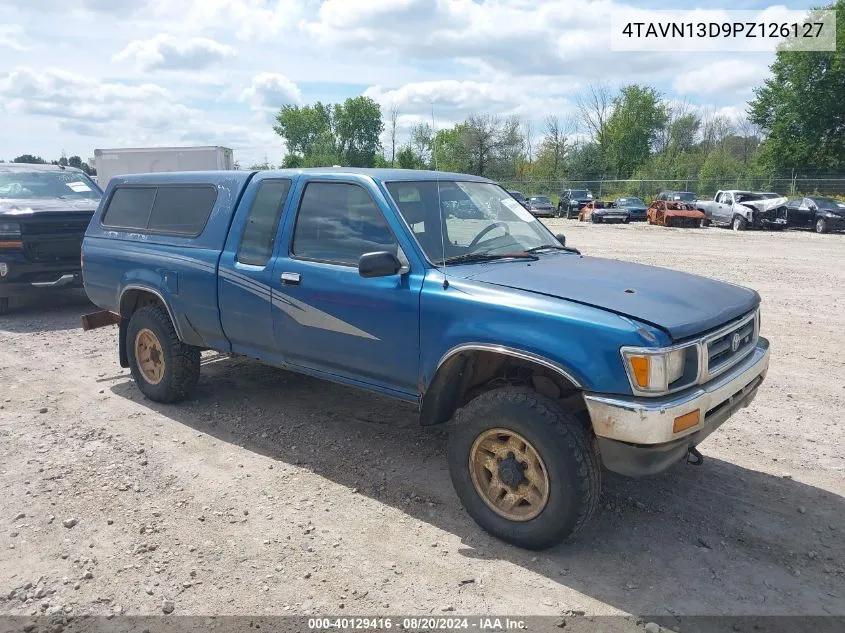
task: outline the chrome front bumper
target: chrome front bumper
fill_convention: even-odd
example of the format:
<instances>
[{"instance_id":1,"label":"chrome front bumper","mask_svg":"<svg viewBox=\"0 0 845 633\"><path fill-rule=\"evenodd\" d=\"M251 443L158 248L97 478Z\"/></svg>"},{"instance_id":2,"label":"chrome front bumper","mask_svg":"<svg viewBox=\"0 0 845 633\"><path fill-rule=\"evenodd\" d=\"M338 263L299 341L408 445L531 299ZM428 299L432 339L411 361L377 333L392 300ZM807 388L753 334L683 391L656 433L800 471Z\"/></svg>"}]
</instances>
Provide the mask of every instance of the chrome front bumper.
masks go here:
<instances>
[{"instance_id":1,"label":"chrome front bumper","mask_svg":"<svg viewBox=\"0 0 845 633\"><path fill-rule=\"evenodd\" d=\"M596 437L634 445L660 445L678 442L688 437L694 438L696 444L717 428L737 410L746 406L753 400L767 372L769 363L769 341L761 337L751 353L728 371L707 383L676 394L661 398L607 396L587 392L584 397L591 419ZM698 424L677 433L673 429L676 418L698 411Z\"/></svg>"}]
</instances>

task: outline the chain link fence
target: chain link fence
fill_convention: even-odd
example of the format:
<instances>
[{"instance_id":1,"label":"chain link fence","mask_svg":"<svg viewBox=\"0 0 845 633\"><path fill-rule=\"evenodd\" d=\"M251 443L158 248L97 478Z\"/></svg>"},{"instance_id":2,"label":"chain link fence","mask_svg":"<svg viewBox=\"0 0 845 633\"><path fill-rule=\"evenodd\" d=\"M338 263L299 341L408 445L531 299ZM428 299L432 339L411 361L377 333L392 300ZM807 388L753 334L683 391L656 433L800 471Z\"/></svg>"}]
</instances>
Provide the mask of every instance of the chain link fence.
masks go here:
<instances>
[{"instance_id":1,"label":"chain link fence","mask_svg":"<svg viewBox=\"0 0 845 633\"><path fill-rule=\"evenodd\" d=\"M599 199L620 196L635 196L649 201L665 190L680 191L693 191L701 198L713 197L717 190L728 190L732 189L773 192L790 197L805 195L816 195L845 197L845 175L825 177L803 177L797 176L755 178L742 176L722 179L717 183L707 184L696 178L684 179L665 179L631 180L614 179L582 180L573 179L549 181L512 179L499 181L505 188L522 192L526 195L546 195L556 199L564 189L588 189Z\"/></svg>"}]
</instances>

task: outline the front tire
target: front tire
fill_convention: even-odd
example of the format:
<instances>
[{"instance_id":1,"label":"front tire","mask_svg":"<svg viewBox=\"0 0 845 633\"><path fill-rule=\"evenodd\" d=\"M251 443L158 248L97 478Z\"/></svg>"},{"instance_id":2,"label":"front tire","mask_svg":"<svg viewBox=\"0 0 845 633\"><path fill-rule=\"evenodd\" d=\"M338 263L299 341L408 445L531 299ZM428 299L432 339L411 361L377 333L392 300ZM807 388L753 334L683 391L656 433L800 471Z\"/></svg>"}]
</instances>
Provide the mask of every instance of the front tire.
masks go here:
<instances>
[{"instance_id":1,"label":"front tire","mask_svg":"<svg viewBox=\"0 0 845 633\"><path fill-rule=\"evenodd\" d=\"M163 403L174 403L185 399L196 389L200 372L200 350L180 341L166 309L162 306L149 306L138 310L131 316L126 335L126 345L131 372L134 380L140 391L151 400Z\"/></svg>"},{"instance_id":2,"label":"front tire","mask_svg":"<svg viewBox=\"0 0 845 633\"><path fill-rule=\"evenodd\" d=\"M815 224L815 231L820 234L828 233L828 228L826 220L823 218L817 218Z\"/></svg>"},{"instance_id":3,"label":"front tire","mask_svg":"<svg viewBox=\"0 0 845 633\"><path fill-rule=\"evenodd\" d=\"M736 215L732 221L731 226L734 231L744 231L747 227L747 220L743 217Z\"/></svg>"},{"instance_id":4,"label":"front tire","mask_svg":"<svg viewBox=\"0 0 845 633\"><path fill-rule=\"evenodd\" d=\"M592 439L581 423L554 400L531 391L515 388L503 388L484 393L468 403L456 413L449 441L448 458L451 478L457 494L469 514L484 530L511 544L528 549L544 549L557 544L576 532L588 521L597 508L601 483L601 471L598 452Z\"/></svg>"}]
</instances>

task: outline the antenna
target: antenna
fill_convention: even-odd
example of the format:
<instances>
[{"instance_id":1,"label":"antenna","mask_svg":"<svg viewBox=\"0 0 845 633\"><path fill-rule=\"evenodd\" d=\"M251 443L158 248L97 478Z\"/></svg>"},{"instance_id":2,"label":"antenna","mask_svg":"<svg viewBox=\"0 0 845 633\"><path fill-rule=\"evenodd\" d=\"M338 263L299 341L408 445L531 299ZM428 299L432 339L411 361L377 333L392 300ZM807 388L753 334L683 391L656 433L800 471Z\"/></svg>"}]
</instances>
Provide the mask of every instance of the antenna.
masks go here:
<instances>
[{"instance_id":1,"label":"antenna","mask_svg":"<svg viewBox=\"0 0 845 633\"><path fill-rule=\"evenodd\" d=\"M437 159L437 153L436 138L437 132L436 127L436 123L434 111L434 101L432 101L432 142L433 156L434 168L436 172L438 168Z\"/></svg>"}]
</instances>

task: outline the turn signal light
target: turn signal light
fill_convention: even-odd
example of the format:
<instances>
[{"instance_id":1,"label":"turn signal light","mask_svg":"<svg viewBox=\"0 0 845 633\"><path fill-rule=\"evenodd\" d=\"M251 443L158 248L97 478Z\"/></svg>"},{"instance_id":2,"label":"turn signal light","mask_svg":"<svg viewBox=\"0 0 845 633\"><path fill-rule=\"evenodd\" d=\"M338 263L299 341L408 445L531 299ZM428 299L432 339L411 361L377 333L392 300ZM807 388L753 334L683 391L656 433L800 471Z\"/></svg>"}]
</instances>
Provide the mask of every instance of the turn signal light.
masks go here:
<instances>
[{"instance_id":1,"label":"turn signal light","mask_svg":"<svg viewBox=\"0 0 845 633\"><path fill-rule=\"evenodd\" d=\"M0 248L23 248L23 241L0 241Z\"/></svg>"},{"instance_id":2,"label":"turn signal light","mask_svg":"<svg viewBox=\"0 0 845 633\"><path fill-rule=\"evenodd\" d=\"M700 410L698 409L691 412L675 418L673 426L673 432L676 433L686 430L695 426L699 423L700 415Z\"/></svg>"},{"instance_id":3,"label":"turn signal light","mask_svg":"<svg viewBox=\"0 0 845 633\"><path fill-rule=\"evenodd\" d=\"M641 388L646 388L649 386L650 364L650 356L632 356L629 360L637 385Z\"/></svg>"}]
</instances>

